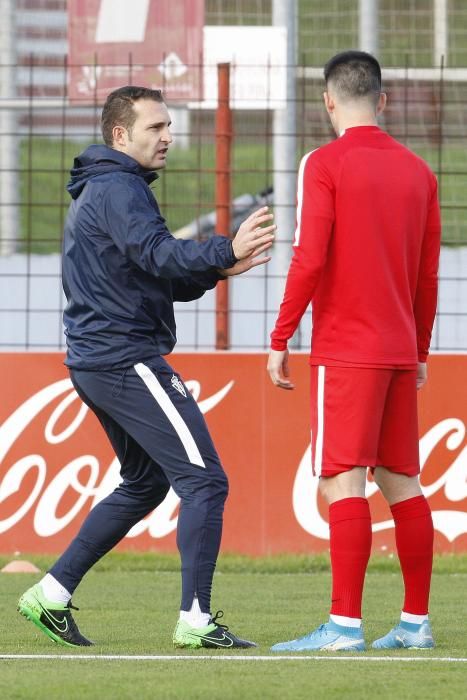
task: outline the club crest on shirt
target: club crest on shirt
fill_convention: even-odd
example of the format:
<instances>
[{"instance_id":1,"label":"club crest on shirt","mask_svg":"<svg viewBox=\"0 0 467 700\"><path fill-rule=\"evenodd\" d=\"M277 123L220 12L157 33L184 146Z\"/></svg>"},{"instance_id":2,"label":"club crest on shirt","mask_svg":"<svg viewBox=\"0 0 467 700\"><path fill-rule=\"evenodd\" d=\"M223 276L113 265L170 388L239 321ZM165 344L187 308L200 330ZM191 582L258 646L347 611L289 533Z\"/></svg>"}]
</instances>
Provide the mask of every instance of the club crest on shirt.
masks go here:
<instances>
[{"instance_id":1,"label":"club crest on shirt","mask_svg":"<svg viewBox=\"0 0 467 700\"><path fill-rule=\"evenodd\" d=\"M186 398L187 394L184 386L180 379L174 374L172 375L171 382L172 386L181 394Z\"/></svg>"}]
</instances>

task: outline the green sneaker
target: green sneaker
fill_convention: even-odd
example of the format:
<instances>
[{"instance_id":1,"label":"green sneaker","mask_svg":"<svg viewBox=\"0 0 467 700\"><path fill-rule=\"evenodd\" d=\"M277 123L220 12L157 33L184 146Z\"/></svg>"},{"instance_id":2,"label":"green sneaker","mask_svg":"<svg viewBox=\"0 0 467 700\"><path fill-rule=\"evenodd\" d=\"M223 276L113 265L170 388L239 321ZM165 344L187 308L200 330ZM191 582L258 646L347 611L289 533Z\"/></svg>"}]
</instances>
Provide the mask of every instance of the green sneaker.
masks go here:
<instances>
[{"instance_id":1,"label":"green sneaker","mask_svg":"<svg viewBox=\"0 0 467 700\"><path fill-rule=\"evenodd\" d=\"M69 609L79 610L70 601L67 605L51 602L45 599L40 584L36 584L25 592L21 597L18 603L18 611L25 617L33 623L55 642L61 645L73 647L80 646L90 646L94 643L81 635Z\"/></svg>"},{"instance_id":2,"label":"green sneaker","mask_svg":"<svg viewBox=\"0 0 467 700\"><path fill-rule=\"evenodd\" d=\"M206 627L200 628L193 628L185 621L179 620L174 631L173 638L173 643L176 648L189 648L193 649L206 648L241 648L256 647L257 645L253 642L241 639L237 637L229 631L228 627L217 623L217 620L223 616L223 612L219 610Z\"/></svg>"}]
</instances>

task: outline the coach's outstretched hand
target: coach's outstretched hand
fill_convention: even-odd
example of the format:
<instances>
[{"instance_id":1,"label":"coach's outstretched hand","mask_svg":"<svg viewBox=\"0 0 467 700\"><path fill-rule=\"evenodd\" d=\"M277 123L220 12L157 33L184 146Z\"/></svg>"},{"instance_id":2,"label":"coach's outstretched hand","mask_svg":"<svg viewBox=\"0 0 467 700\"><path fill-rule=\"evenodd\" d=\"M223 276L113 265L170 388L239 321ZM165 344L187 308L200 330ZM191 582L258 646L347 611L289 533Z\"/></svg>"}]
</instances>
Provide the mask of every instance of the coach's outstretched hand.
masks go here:
<instances>
[{"instance_id":1,"label":"coach's outstretched hand","mask_svg":"<svg viewBox=\"0 0 467 700\"><path fill-rule=\"evenodd\" d=\"M269 213L268 207L263 207L252 214L242 223L232 243L234 255L237 259L237 263L230 268L220 271L226 276L238 275L256 266L269 262L271 256L258 257L272 246L274 238L275 225L270 223L273 219L273 215ZM266 223L270 224L266 226L261 226Z\"/></svg>"}]
</instances>

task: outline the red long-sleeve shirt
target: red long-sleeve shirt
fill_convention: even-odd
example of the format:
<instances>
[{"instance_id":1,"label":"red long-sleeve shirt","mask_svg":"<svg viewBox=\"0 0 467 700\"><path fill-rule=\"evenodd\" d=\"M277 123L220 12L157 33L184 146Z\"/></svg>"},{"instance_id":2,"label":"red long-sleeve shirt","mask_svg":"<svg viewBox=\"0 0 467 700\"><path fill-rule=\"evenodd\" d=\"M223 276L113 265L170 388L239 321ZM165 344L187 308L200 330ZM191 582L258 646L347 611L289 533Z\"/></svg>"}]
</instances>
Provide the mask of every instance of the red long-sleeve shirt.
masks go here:
<instances>
[{"instance_id":1,"label":"red long-sleeve shirt","mask_svg":"<svg viewBox=\"0 0 467 700\"><path fill-rule=\"evenodd\" d=\"M312 300L313 321L311 363L377 366L411 365L425 361L428 353L437 300L437 279L441 228L436 178L425 162L376 126L348 128L340 138L306 155L301 162L298 178L297 226L293 254L279 315L271 337L271 348L277 350L285 349L308 305Z\"/></svg>"}]
</instances>

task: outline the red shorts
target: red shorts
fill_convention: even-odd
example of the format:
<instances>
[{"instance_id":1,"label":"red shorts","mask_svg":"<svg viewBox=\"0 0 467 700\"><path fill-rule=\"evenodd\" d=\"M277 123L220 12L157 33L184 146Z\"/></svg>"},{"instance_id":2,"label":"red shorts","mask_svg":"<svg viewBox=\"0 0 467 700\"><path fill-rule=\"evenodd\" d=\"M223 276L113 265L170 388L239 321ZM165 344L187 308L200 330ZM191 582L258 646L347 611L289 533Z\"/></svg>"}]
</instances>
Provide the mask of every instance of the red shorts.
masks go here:
<instances>
[{"instance_id":1,"label":"red shorts","mask_svg":"<svg viewBox=\"0 0 467 700\"><path fill-rule=\"evenodd\" d=\"M311 438L313 473L317 476L331 476L358 466L383 466L394 472L414 476L420 473L419 458L416 378L416 370L402 370L325 366L311 366Z\"/></svg>"}]
</instances>

